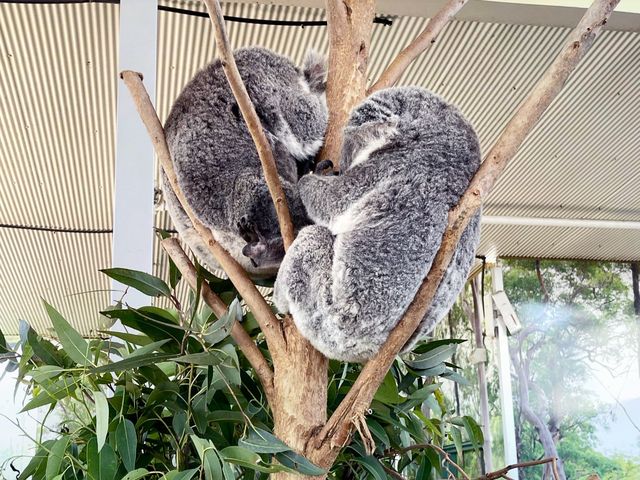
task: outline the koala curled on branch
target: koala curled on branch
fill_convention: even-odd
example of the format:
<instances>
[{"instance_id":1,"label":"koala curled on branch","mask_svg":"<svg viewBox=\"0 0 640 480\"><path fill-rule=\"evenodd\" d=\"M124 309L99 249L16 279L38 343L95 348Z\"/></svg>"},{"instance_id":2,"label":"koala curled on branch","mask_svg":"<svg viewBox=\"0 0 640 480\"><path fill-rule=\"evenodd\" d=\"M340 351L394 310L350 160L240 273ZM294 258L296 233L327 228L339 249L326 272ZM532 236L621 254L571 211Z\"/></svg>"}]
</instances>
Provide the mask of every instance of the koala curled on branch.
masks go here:
<instances>
[{"instance_id":1,"label":"koala curled on branch","mask_svg":"<svg viewBox=\"0 0 640 480\"><path fill-rule=\"evenodd\" d=\"M386 89L372 95L354 110L347 125L340 164L340 176L306 175L299 180L300 195L309 217L317 224L302 229L283 260L275 285L274 300L280 312L290 312L302 335L327 357L344 361L365 362L377 353L410 304L427 274L442 240L450 208L457 204L480 164L479 144L475 132L459 111L434 94L416 87ZM405 348L409 349L423 336L432 330L453 304L467 277L479 238L479 213L466 229L429 310Z\"/></svg>"},{"instance_id":2,"label":"koala curled on branch","mask_svg":"<svg viewBox=\"0 0 640 480\"><path fill-rule=\"evenodd\" d=\"M274 276L285 253L277 217L254 143L227 81L220 60L216 60L197 73L184 89L173 106L165 126L166 137L180 187L198 219L211 230L214 237L243 267L253 278ZM322 145L327 121L325 90L325 59L311 51L300 70L288 59L264 48L252 47L237 50L234 54L237 66L273 151L278 172L290 211L294 227L298 229L309 223L299 196L297 184L300 175L309 171L316 153ZM167 209L179 233L200 260L212 268L219 268L217 263L201 240L168 184L167 179L163 177L163 188Z\"/></svg>"}]
</instances>

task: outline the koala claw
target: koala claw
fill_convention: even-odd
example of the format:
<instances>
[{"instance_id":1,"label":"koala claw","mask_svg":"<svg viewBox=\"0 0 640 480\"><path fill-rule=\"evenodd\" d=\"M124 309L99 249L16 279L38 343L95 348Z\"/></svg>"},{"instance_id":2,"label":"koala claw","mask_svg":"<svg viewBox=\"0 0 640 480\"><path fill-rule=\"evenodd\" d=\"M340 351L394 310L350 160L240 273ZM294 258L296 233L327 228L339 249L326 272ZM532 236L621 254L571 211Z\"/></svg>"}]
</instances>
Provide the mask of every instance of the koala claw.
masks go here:
<instances>
[{"instance_id":1,"label":"koala claw","mask_svg":"<svg viewBox=\"0 0 640 480\"><path fill-rule=\"evenodd\" d=\"M333 174L333 170L334 166L333 162L330 160L323 160L316 165L314 172L316 174L323 174L326 172L325 171L329 170L328 174Z\"/></svg>"},{"instance_id":2,"label":"koala claw","mask_svg":"<svg viewBox=\"0 0 640 480\"><path fill-rule=\"evenodd\" d=\"M250 222L246 216L242 216L237 224L237 228L240 235L247 243L253 243L259 241L259 236L257 231L255 225Z\"/></svg>"}]
</instances>

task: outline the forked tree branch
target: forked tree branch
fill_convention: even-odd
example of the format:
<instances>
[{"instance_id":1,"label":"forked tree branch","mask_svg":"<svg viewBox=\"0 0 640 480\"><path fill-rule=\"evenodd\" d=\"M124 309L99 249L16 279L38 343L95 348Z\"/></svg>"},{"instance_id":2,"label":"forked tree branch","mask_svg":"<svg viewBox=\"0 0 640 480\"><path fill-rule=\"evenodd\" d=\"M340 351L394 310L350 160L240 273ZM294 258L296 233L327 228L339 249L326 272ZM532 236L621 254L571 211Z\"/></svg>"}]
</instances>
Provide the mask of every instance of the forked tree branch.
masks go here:
<instances>
[{"instance_id":1,"label":"forked tree branch","mask_svg":"<svg viewBox=\"0 0 640 480\"><path fill-rule=\"evenodd\" d=\"M232 324L231 336L254 369L264 388L266 397L271 405L273 402L273 372L262 353L251 337L237 321ZM197 291L197 276L196 269L176 238L167 238L160 243L170 257L192 290ZM200 287L201 297L218 318L225 314L228 308L226 304L203 282Z\"/></svg>"},{"instance_id":2,"label":"forked tree branch","mask_svg":"<svg viewBox=\"0 0 640 480\"><path fill-rule=\"evenodd\" d=\"M329 115L324 145L318 158L332 160L336 170L339 166L344 134L344 129L352 110L366 96L367 68L371 33L373 26L372 22L375 15L375 0L325 0L327 14L329 42L330 46L329 52L326 96Z\"/></svg>"},{"instance_id":3,"label":"forked tree branch","mask_svg":"<svg viewBox=\"0 0 640 480\"><path fill-rule=\"evenodd\" d=\"M437 37L446 25L467 2L469 0L448 0L443 6L429 21L424 31L417 37L404 49L399 54L380 76L378 80L367 90L367 96L379 90L394 86L411 63L420 55L431 47L436 41Z\"/></svg>"},{"instance_id":4,"label":"forked tree branch","mask_svg":"<svg viewBox=\"0 0 640 480\"><path fill-rule=\"evenodd\" d=\"M218 0L204 0L215 32L216 44L220 57L223 69L233 94L255 144L262 166L266 182L274 204L283 240L285 251L290 246L295 237L292 221L284 192L278 174L276 164L271 147L264 132L261 123L238 70L226 32L224 20L220 5Z\"/></svg>"},{"instance_id":5,"label":"forked tree branch","mask_svg":"<svg viewBox=\"0 0 640 480\"><path fill-rule=\"evenodd\" d=\"M472 217L492 189L496 181L523 142L527 135L539 121L543 113L558 94L573 70L592 44L597 34L606 22L619 0L595 0L571 34L563 49L512 118L485 159L457 206L450 211L448 225L443 236L442 243L429 272L412 303L377 355L366 364L355 383L319 434L314 439L315 451L310 452L310 459L325 467L332 464L342 446L348 443L352 429L352 419L364 413L396 356L414 332L431 304L438 286L449 264L461 235Z\"/></svg>"},{"instance_id":6,"label":"forked tree branch","mask_svg":"<svg viewBox=\"0 0 640 480\"><path fill-rule=\"evenodd\" d=\"M132 71L124 71L120 74L132 96L137 110L150 136L159 161L171 187L188 217L210 252L226 273L255 316L264 334L270 349L278 350L283 348L283 339L280 324L267 303L243 269L233 257L215 240L210 230L200 222L193 212L179 186L162 126L145 88L140 74Z\"/></svg>"}]
</instances>

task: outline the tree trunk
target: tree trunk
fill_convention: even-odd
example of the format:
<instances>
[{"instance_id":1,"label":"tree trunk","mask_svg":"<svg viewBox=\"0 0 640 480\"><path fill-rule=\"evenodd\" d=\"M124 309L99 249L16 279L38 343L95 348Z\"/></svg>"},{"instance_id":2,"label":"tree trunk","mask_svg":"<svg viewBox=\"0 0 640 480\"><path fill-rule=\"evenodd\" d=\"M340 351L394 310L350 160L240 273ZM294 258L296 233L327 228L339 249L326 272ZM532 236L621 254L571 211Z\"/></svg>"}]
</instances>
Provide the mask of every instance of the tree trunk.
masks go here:
<instances>
[{"instance_id":1,"label":"tree trunk","mask_svg":"<svg viewBox=\"0 0 640 480\"><path fill-rule=\"evenodd\" d=\"M284 335L286 346L285 358L275 360L274 381L275 400L272 409L274 416L275 434L288 445L298 452L307 453L307 443L314 433L325 424L327 417L327 378L328 360L316 350L298 332L291 318L287 316L283 322ZM285 473L272 474L273 480L279 480L321 478L325 477L309 477Z\"/></svg>"},{"instance_id":2,"label":"tree trunk","mask_svg":"<svg viewBox=\"0 0 640 480\"><path fill-rule=\"evenodd\" d=\"M367 67L371 34L375 10L375 0L326 0L329 38L330 44L328 72L326 95L329 114L329 119L324 146L319 158L332 160L336 169L339 165L344 135L344 127L352 110L366 95L367 79Z\"/></svg>"},{"instance_id":3,"label":"tree trunk","mask_svg":"<svg viewBox=\"0 0 640 480\"><path fill-rule=\"evenodd\" d=\"M520 408L523 416L537 431L539 440L544 450L544 456L547 457L557 458L557 468L559 476L559 480L566 480L563 463L559 457L556 445L554 441L552 433L546 424L536 412L531 408L529 397L529 382L528 369L526 363L526 359L519 359L516 353L512 352L512 362L518 378L518 388ZM550 466L546 466L545 469L544 479L554 478Z\"/></svg>"}]
</instances>

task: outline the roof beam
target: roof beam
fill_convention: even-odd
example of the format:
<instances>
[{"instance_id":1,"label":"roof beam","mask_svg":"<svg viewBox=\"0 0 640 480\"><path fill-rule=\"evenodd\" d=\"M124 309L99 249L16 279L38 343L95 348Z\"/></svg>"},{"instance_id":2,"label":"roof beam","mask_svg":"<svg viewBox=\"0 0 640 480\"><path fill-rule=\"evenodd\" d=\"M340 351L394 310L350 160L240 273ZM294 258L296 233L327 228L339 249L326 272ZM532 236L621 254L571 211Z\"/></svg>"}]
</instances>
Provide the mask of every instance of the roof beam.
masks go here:
<instances>
[{"instance_id":1,"label":"roof beam","mask_svg":"<svg viewBox=\"0 0 640 480\"><path fill-rule=\"evenodd\" d=\"M636 221L619 221L607 220L585 219L559 218L531 217L507 216L491 216L487 215L482 217L481 222L486 225L528 226L554 227L565 228L615 229L616 230L640 230L640 222Z\"/></svg>"},{"instance_id":2,"label":"roof beam","mask_svg":"<svg viewBox=\"0 0 640 480\"><path fill-rule=\"evenodd\" d=\"M470 0L464 8L456 14L455 18L464 21L477 21L481 22L548 26L573 28L578 22L587 8L570 7L547 4L520 3L516 0L510 2L483 0ZM424 17L432 17L444 4L446 0L417 1L413 0L376 0L376 13L380 15ZM607 30L640 31L640 15L617 10L613 13L607 23ZM325 0L259 0L255 3L271 5L299 6L325 9ZM226 0L230 3L246 3L246 0Z\"/></svg>"}]
</instances>

